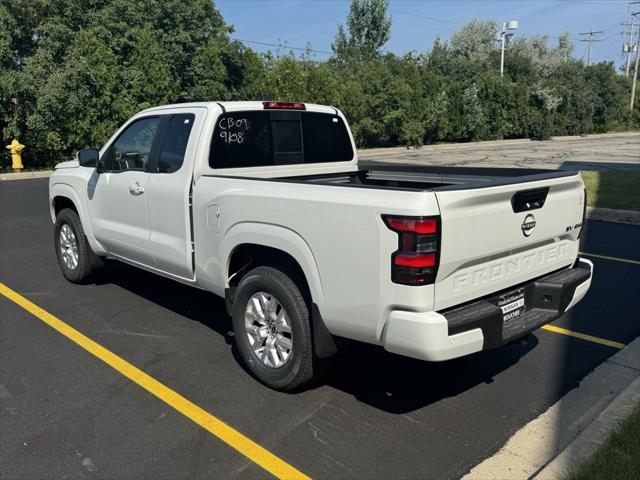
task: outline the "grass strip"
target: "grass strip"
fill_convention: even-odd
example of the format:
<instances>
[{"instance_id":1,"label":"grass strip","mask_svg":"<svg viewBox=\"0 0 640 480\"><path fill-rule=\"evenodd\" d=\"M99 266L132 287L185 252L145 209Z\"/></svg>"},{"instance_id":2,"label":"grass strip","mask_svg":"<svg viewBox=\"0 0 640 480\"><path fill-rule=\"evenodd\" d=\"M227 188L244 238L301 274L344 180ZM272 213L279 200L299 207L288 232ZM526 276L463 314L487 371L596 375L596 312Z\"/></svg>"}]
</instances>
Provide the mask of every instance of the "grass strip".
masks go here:
<instances>
[{"instance_id":1,"label":"grass strip","mask_svg":"<svg viewBox=\"0 0 640 480\"><path fill-rule=\"evenodd\" d=\"M640 172L620 171L601 172L591 171L582 171L581 173L587 190L588 202L588 206L595 207L640 211Z\"/></svg>"},{"instance_id":2,"label":"grass strip","mask_svg":"<svg viewBox=\"0 0 640 480\"><path fill-rule=\"evenodd\" d=\"M640 405L638 405L630 416L620 424L619 428L611 434L595 454L580 467L568 475L564 480L602 480L612 479L620 480L640 478Z\"/></svg>"}]
</instances>

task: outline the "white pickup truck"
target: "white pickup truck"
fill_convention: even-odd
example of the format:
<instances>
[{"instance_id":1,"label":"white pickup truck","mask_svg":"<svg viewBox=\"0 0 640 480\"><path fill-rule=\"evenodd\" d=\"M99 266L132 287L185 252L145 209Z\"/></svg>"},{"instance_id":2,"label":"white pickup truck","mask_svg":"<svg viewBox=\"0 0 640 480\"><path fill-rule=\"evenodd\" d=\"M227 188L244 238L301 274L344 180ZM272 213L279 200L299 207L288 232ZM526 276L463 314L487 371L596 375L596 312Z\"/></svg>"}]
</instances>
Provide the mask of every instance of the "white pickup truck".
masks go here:
<instances>
[{"instance_id":1,"label":"white pickup truck","mask_svg":"<svg viewBox=\"0 0 640 480\"><path fill-rule=\"evenodd\" d=\"M592 263L577 256L586 202L583 181L577 172L517 169L424 167L359 164L353 140L343 113L332 107L299 103L269 102L213 102L162 106L141 111L124 124L101 150L80 150L75 160L57 164L49 185L51 216L55 224L55 248L62 274L71 282L86 282L103 258L116 259L226 298L239 353L249 371L264 384L279 390L295 390L309 384L323 361L336 353L336 336L382 345L387 351L429 361L447 360L512 342L564 313L585 295L591 283Z\"/></svg>"}]
</instances>

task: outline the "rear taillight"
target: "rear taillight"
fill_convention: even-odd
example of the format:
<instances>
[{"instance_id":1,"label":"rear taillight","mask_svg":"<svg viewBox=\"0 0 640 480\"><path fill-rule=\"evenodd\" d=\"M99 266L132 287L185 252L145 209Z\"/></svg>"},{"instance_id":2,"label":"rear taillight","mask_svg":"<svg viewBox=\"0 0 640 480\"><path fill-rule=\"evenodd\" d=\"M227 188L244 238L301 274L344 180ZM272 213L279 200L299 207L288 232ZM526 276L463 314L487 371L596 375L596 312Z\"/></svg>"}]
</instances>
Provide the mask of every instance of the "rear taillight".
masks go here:
<instances>
[{"instance_id":1,"label":"rear taillight","mask_svg":"<svg viewBox=\"0 0 640 480\"><path fill-rule=\"evenodd\" d=\"M383 215L382 217L387 227L398 234L398 250L392 254L392 263L391 267L392 281L399 284L415 286L425 285L434 283L439 262L440 226L440 217L414 217Z\"/></svg>"},{"instance_id":2,"label":"rear taillight","mask_svg":"<svg viewBox=\"0 0 640 480\"><path fill-rule=\"evenodd\" d=\"M290 110L306 110L305 104L300 102L281 102L269 101L267 102L263 102L264 109L269 109Z\"/></svg>"}]
</instances>

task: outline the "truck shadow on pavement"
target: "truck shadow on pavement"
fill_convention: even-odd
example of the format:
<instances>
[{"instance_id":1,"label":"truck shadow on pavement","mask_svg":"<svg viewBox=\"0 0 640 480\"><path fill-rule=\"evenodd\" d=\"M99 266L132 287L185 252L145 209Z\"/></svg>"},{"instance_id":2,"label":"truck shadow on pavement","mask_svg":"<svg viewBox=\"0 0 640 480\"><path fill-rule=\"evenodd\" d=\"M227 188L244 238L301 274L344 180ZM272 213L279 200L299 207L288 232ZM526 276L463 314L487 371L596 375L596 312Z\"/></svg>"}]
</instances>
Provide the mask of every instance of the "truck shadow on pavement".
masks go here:
<instances>
[{"instance_id":1,"label":"truck shadow on pavement","mask_svg":"<svg viewBox=\"0 0 640 480\"><path fill-rule=\"evenodd\" d=\"M380 347L343 339L339 340L340 354L331 361L330 367L314 388L319 389L328 387L343 391L364 403L386 412L397 414L408 413L449 397L455 396L478 385L492 383L495 376L517 363L521 357L534 348L539 341L532 335L525 341L446 362L434 363L425 362L389 353ZM231 319L226 312L224 301L211 293L184 285L118 262L108 262L107 268L96 280L97 284L114 284L179 315L207 326L224 338L236 360L242 366L234 343ZM267 388L262 386L256 382L257 388Z\"/></svg>"},{"instance_id":2,"label":"truck shadow on pavement","mask_svg":"<svg viewBox=\"0 0 640 480\"><path fill-rule=\"evenodd\" d=\"M521 358L539 343L535 335L530 335L523 341L499 348L444 362L426 362L389 353L377 346L353 342L343 349L336 360L339 364L325 380L326 384L350 394L362 402L389 413L400 414L409 413L449 397L454 397L479 385L493 383L494 377L518 363Z\"/></svg>"},{"instance_id":3,"label":"truck shadow on pavement","mask_svg":"<svg viewBox=\"0 0 640 480\"><path fill-rule=\"evenodd\" d=\"M173 281L117 261L108 260L106 268L97 275L96 285L112 283L119 286L149 301L188 319L198 322L210 328L222 336L228 345L233 345L233 339L231 319L226 312L224 300L212 293Z\"/></svg>"}]
</instances>

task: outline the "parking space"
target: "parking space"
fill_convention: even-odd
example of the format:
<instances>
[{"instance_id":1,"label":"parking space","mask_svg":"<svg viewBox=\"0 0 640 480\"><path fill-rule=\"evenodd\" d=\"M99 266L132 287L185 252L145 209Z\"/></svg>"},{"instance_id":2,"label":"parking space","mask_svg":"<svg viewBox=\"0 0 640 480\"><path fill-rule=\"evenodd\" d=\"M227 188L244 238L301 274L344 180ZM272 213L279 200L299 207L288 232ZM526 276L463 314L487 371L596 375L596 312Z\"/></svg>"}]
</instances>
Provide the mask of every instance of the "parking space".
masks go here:
<instances>
[{"instance_id":1,"label":"parking space","mask_svg":"<svg viewBox=\"0 0 640 480\"><path fill-rule=\"evenodd\" d=\"M0 184L0 282L258 444L286 464L313 478L457 477L494 452L520 427L545 410L603 360L618 350L612 347L542 329L527 342L444 363L430 364L393 355L373 346L350 343L321 387L289 396L264 388L245 373L235 359L230 323L222 299L121 264L112 264L95 285L79 286L66 282L58 270L52 245L52 228L47 209L47 180L25 180ZM137 384L7 298L0 296L0 476L14 477L163 478L262 478L270 474L229 440L218 438L161 398ZM593 257L596 273L590 294L570 313L555 323L558 327L626 344L640 334L635 308L640 264ZM639 261L640 227L589 221L581 249L589 254Z\"/></svg>"},{"instance_id":2,"label":"parking space","mask_svg":"<svg viewBox=\"0 0 640 480\"><path fill-rule=\"evenodd\" d=\"M196 432L181 415L160 402L154 401L148 393L86 353L62 336L34 323L30 315L5 299L0 299L2 339L0 362L2 366L2 478L82 478L93 475L102 478L178 478L188 474L195 477L211 473L209 460L216 457L215 469L222 477L231 478L248 468L255 469L254 464L243 457L228 455L226 446L204 432Z\"/></svg>"}]
</instances>

